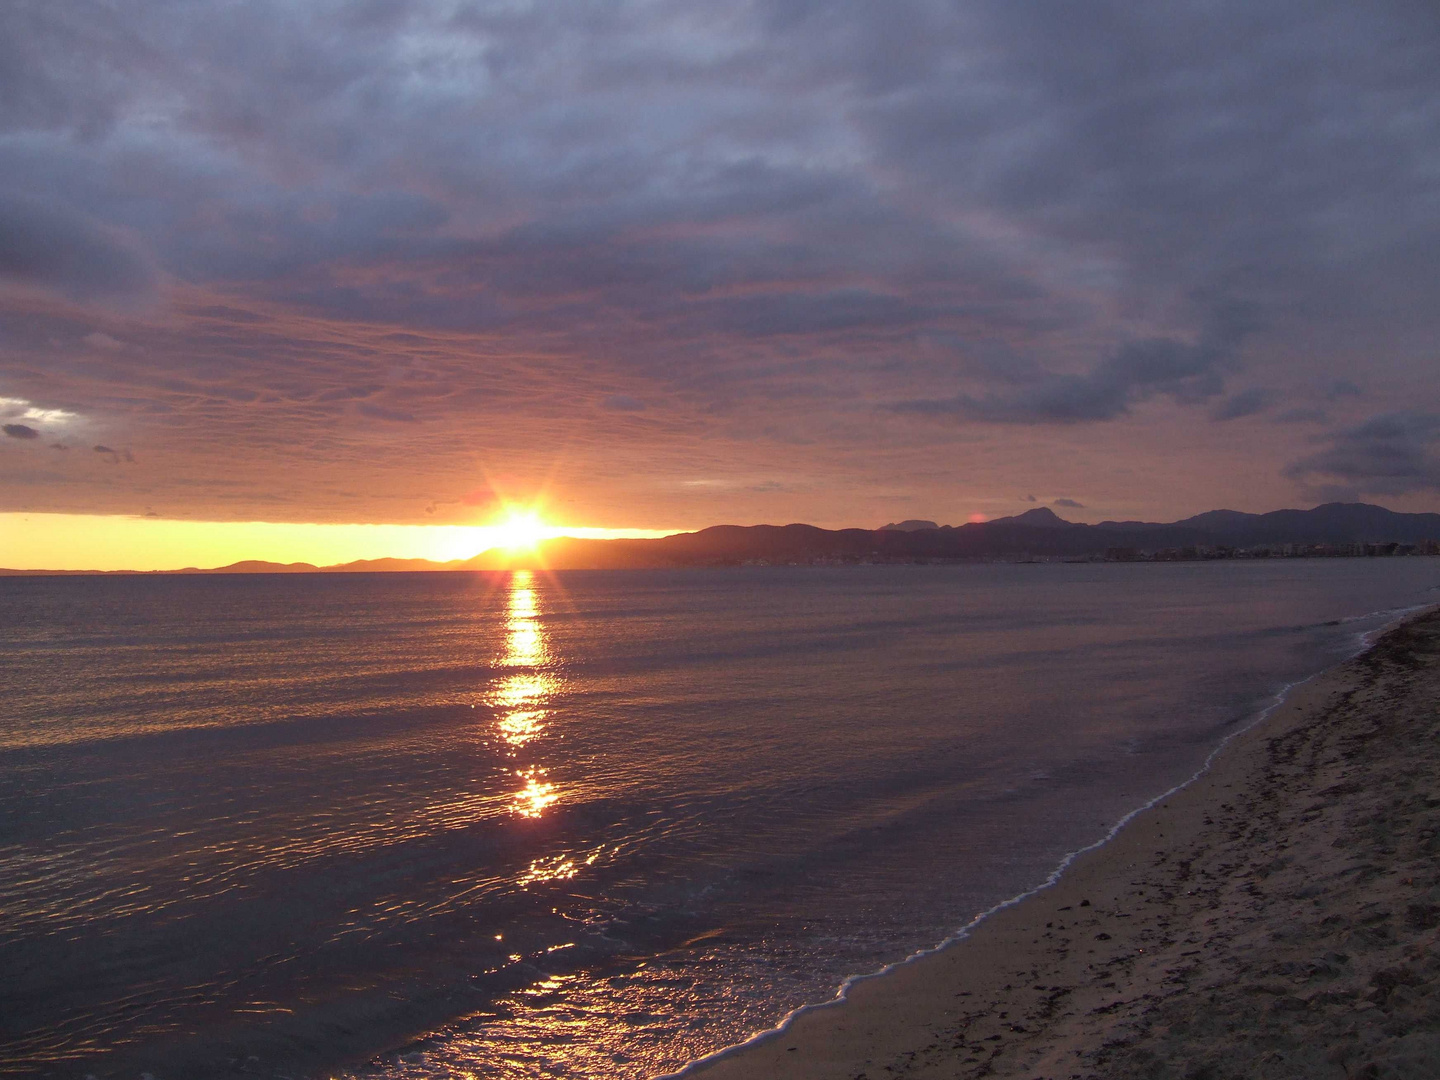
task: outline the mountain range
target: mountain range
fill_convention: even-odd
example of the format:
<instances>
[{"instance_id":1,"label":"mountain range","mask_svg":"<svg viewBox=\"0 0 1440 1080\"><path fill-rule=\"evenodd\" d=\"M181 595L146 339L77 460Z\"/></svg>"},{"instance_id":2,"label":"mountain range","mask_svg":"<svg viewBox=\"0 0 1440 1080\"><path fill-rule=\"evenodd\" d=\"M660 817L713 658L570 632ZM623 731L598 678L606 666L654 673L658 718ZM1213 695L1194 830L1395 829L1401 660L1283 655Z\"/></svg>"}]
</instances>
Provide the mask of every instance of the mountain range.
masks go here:
<instances>
[{"instance_id":1,"label":"mountain range","mask_svg":"<svg viewBox=\"0 0 1440 1080\"><path fill-rule=\"evenodd\" d=\"M1228 550L1295 545L1418 544L1440 540L1440 513L1406 514L1367 504L1328 503L1310 510L1280 510L1260 515L1220 509L1170 523L1106 521L1093 525L1066 521L1046 507L986 522L952 526L916 519L872 529L827 530L804 524L741 526L725 525L654 539L591 540L563 538L546 541L534 552L518 553L495 549L467 559L447 562L386 558L321 567L306 563L241 562L209 570L190 568L170 573L266 573L491 570L532 566L559 569L596 569L722 566L748 564L958 561L1001 558L1089 558L1168 550L1190 555L1222 554ZM47 572L0 570L0 574Z\"/></svg>"}]
</instances>

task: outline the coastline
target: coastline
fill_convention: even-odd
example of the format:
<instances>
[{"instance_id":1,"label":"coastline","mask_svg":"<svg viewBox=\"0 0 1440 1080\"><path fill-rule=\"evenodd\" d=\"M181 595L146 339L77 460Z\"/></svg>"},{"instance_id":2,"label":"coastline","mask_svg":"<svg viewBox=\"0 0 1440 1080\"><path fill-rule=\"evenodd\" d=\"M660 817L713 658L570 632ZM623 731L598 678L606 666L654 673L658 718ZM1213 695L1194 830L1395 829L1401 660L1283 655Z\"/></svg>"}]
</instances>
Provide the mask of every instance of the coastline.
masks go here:
<instances>
[{"instance_id":1,"label":"coastline","mask_svg":"<svg viewBox=\"0 0 1440 1080\"><path fill-rule=\"evenodd\" d=\"M1440 1074L1440 878L1435 859L1440 845L1440 608L1431 608L1391 626L1360 654L1284 691L1257 721L1223 742L1191 781L1133 811L1100 842L1066 859L1043 885L983 915L948 943L845 985L841 998L794 1013L780 1028L701 1060L674 1075L715 1080L738 1078L1019 1077L1052 1080L1137 1077L1430 1077Z\"/></svg>"}]
</instances>

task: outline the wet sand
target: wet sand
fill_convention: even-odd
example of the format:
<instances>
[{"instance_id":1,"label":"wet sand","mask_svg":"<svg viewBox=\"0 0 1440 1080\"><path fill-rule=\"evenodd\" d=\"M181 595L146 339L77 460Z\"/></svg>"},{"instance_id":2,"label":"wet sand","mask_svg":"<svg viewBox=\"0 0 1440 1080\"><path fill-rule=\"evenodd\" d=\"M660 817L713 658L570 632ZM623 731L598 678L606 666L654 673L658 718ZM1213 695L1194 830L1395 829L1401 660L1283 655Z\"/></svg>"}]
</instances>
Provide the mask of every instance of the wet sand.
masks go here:
<instances>
[{"instance_id":1,"label":"wet sand","mask_svg":"<svg viewBox=\"0 0 1440 1080\"><path fill-rule=\"evenodd\" d=\"M1232 741L1198 781L1132 820L1111 843L1078 859L1056 884L983 920L963 942L852 987L846 1002L801 1014L785 1031L694 1070L702 1080L741 1078L879 1080L892 1077L1005 1077L1077 1080L1270 1078L1434 1080L1440 1070L1440 609L1391 630L1368 652L1295 690L1263 723Z\"/></svg>"}]
</instances>

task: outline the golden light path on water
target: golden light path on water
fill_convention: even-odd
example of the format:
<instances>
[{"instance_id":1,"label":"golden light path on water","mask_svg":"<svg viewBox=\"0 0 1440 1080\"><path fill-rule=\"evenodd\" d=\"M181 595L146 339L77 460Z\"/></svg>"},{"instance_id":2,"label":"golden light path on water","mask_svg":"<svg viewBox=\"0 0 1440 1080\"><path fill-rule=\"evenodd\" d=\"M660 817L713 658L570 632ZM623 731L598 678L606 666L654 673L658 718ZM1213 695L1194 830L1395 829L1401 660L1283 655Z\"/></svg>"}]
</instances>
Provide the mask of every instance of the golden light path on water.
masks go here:
<instances>
[{"instance_id":1,"label":"golden light path on water","mask_svg":"<svg viewBox=\"0 0 1440 1080\"><path fill-rule=\"evenodd\" d=\"M590 1076L634 1080L672 1070L716 1047L702 1024L688 1024L660 1039L653 1030L671 1010L685 1010L691 1003L686 981L672 978L666 965L641 960L631 969L615 968L600 976L584 970L547 970L544 977L499 997L494 1004L412 1044L407 1051L375 1061L370 1069L335 1074L348 1080L525 1080L538 1075ZM509 761L513 787L493 795L515 823L539 822L575 792L567 791L548 774L547 759L561 719L556 703L565 686L562 656L558 656L544 622L556 583L529 570L513 570L505 581L500 614L504 629L491 662L497 673L482 690L482 700L493 711L484 734ZM538 855L509 877L515 887L544 895L547 889L586 891L585 880L594 870L634 850L636 838L615 843L570 845ZM720 961L710 940L721 933L716 929L682 946L691 960L704 965ZM581 943L579 934L544 948L544 956L567 955ZM535 954L508 953L513 964L538 962ZM510 932L494 937L510 947ZM654 1017L636 1027L640 1017Z\"/></svg>"},{"instance_id":2,"label":"golden light path on water","mask_svg":"<svg viewBox=\"0 0 1440 1080\"><path fill-rule=\"evenodd\" d=\"M558 680L549 669L554 664L542 624L534 576L530 570L513 571L509 586L505 652L498 665L512 670L492 683L487 700L495 709L498 734L512 757L543 733L549 713L548 705L558 688ZM548 780L543 766L532 763L514 770L522 785L512 798L511 811L521 817L538 818L561 798L554 783ZM546 874L536 864L522 878L521 884L572 876L575 871Z\"/></svg>"},{"instance_id":3,"label":"golden light path on water","mask_svg":"<svg viewBox=\"0 0 1440 1080\"><path fill-rule=\"evenodd\" d=\"M426 1039L426 1051L406 1053L389 1062L385 1074L393 1080L434 1080L438 1077L478 1080L510 1080L557 1071L580 1075L628 1074L619 1064L635 1052L633 1027L620 1018L637 1007L614 978L595 982L578 973L553 974L515 992L495 1013L471 1019L481 1024L472 1035L456 1031L452 1038ZM530 570L512 571L506 588L504 648L494 662L503 671L488 685L483 698L494 711L491 735L514 764L513 774L519 786L510 795L509 814L520 820L538 820L565 797L538 757L553 731L554 701L564 685L544 622L544 589ZM551 853L534 859L513 879L517 887L528 890L570 882L617 852L603 846ZM574 948L574 941L552 946L550 952ZM673 1066L673 1059L657 1060L657 1068Z\"/></svg>"}]
</instances>

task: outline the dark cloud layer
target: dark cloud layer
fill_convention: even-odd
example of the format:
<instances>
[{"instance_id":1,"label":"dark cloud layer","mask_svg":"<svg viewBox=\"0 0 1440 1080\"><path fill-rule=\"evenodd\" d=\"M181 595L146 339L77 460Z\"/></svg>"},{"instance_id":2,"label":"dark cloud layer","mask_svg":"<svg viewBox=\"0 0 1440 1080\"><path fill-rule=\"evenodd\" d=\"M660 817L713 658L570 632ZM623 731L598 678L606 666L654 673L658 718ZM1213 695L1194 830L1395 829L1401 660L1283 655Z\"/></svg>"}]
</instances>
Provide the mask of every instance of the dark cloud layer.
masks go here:
<instances>
[{"instance_id":1,"label":"dark cloud layer","mask_svg":"<svg viewBox=\"0 0 1440 1080\"><path fill-rule=\"evenodd\" d=\"M80 213L33 198L0 196L0 280L56 291L77 299L133 299L149 296L155 285L153 270L141 255Z\"/></svg>"},{"instance_id":2,"label":"dark cloud layer","mask_svg":"<svg viewBox=\"0 0 1440 1080\"><path fill-rule=\"evenodd\" d=\"M945 516L932 500L961 490L946 461L964 461L965 497L1013 502L1013 490L1081 490L1098 515L1165 514L1176 491L1225 502L1227 463L1156 478L1156 495L1138 494L1126 470L1136 455L1182 463L1223 456L1274 461L1264 486L1247 469L1243 495L1279 502L1325 477L1367 494L1431 491L1385 473L1381 446L1430 452L1421 434L1356 435L1389 416L1440 413L1432 372L1440 322L1440 22L1431 4L1277 0L1165 4L904 0L881 4L754 0L735 4L442 2L15 0L0 12L0 394L59 419L8 417L79 445L136 446L137 468L95 475L96 455L52 455L66 483L0 481L8 505L76 509L163 505L165 513L437 521L482 479L574 501L575 515L672 523L802 512L819 520ZM1371 464L1341 468L1348 449Z\"/></svg>"},{"instance_id":3,"label":"dark cloud layer","mask_svg":"<svg viewBox=\"0 0 1440 1080\"><path fill-rule=\"evenodd\" d=\"M1440 414L1405 412L1377 416L1355 427L1343 430L1330 437L1327 447L1292 464L1287 471L1294 477L1338 483L1352 490L1389 495L1400 495L1417 491L1440 492Z\"/></svg>"},{"instance_id":4,"label":"dark cloud layer","mask_svg":"<svg viewBox=\"0 0 1440 1080\"><path fill-rule=\"evenodd\" d=\"M1274 391L1267 388L1256 387L1235 393L1211 409L1210 414L1211 419L1218 421L1234 420L1255 415L1264 412L1277 402L1278 396Z\"/></svg>"},{"instance_id":5,"label":"dark cloud layer","mask_svg":"<svg viewBox=\"0 0 1440 1080\"><path fill-rule=\"evenodd\" d=\"M950 399L907 401L896 406L898 411L1007 423L1069 423L1112 419L1127 412L1132 404L1162 393L1187 404L1208 400L1223 391L1223 374L1235 366L1238 346L1251 328L1250 316L1241 308L1231 308L1217 314L1209 328L1193 343L1158 337L1127 343L1085 375L1067 375L1045 372L1001 393L978 397L962 394Z\"/></svg>"}]
</instances>

